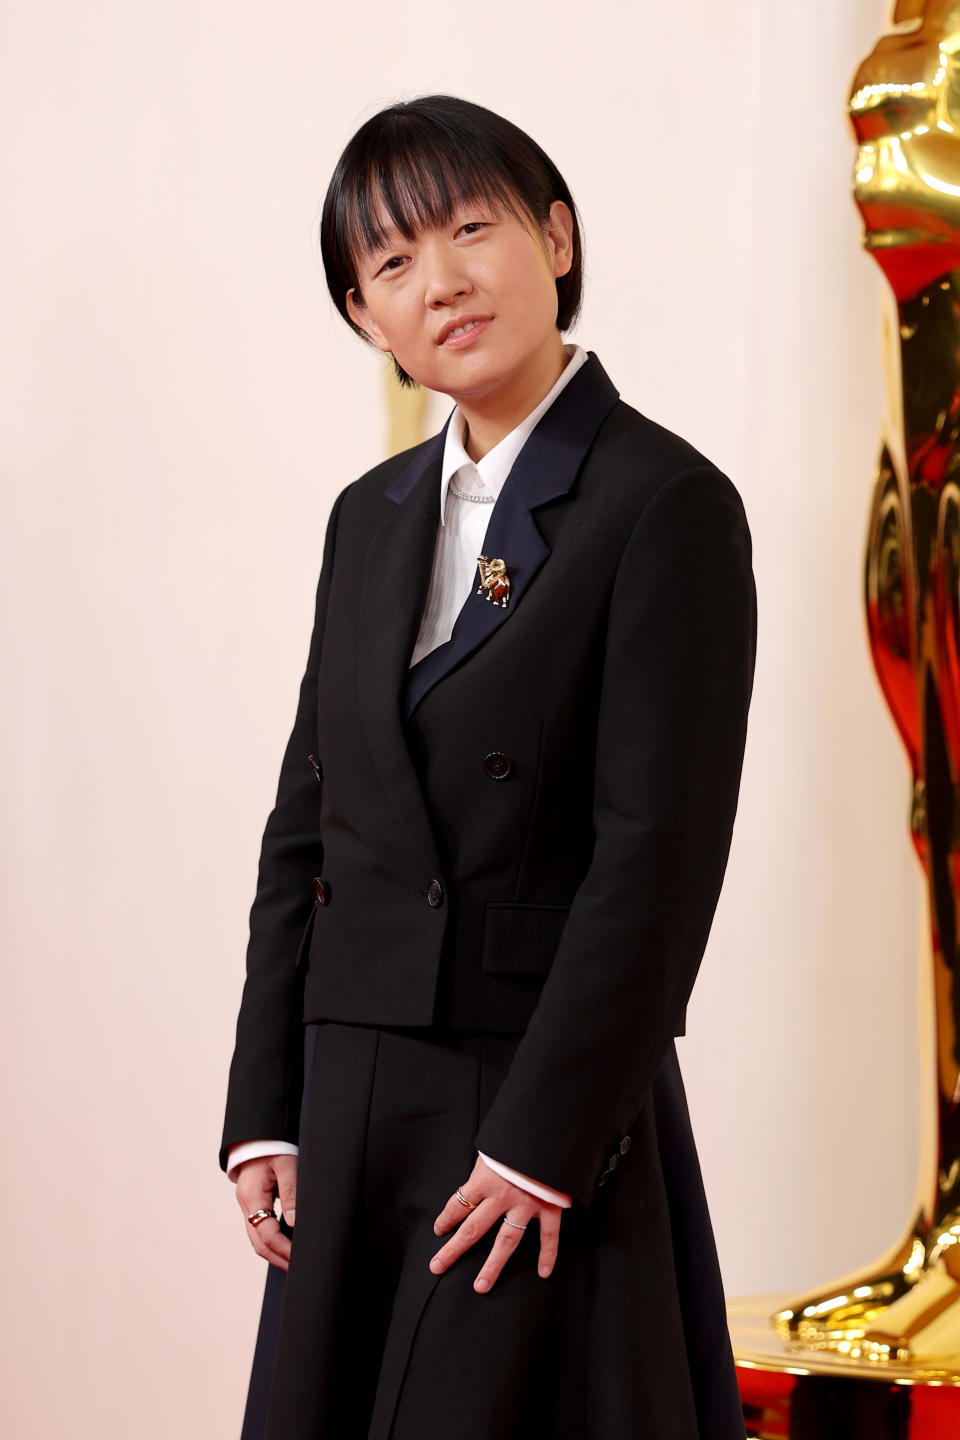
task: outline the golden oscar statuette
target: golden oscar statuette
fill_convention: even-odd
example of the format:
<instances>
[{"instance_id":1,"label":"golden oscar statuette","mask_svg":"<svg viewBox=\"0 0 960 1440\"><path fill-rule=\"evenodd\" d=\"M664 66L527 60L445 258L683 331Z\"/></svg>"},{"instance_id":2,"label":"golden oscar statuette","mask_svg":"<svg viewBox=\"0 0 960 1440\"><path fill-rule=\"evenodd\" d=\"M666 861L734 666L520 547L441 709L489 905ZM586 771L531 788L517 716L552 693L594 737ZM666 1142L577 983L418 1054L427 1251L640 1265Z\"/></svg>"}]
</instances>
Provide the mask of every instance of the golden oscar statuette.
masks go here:
<instances>
[{"instance_id":1,"label":"golden oscar statuette","mask_svg":"<svg viewBox=\"0 0 960 1440\"><path fill-rule=\"evenodd\" d=\"M398 381L392 360L383 369L383 386L387 417L387 457L392 456L422 442L425 437L425 430L428 392L420 385L404 386Z\"/></svg>"},{"instance_id":2,"label":"golden oscar statuette","mask_svg":"<svg viewBox=\"0 0 960 1440\"><path fill-rule=\"evenodd\" d=\"M923 1004L925 1114L917 1125L926 1136L912 1212L891 1248L871 1264L798 1295L750 1297L727 1303L748 1436L753 1440L829 1440L960 1439L960 788L960 46L959 0L896 0L888 29L853 77L848 109L858 148L853 193L865 226L864 244L886 277L885 365L889 403L867 527L865 586L867 629L877 677L910 761L910 837L925 880L925 947L915 966ZM864 1176L864 1195L876 1179Z\"/></svg>"}]
</instances>

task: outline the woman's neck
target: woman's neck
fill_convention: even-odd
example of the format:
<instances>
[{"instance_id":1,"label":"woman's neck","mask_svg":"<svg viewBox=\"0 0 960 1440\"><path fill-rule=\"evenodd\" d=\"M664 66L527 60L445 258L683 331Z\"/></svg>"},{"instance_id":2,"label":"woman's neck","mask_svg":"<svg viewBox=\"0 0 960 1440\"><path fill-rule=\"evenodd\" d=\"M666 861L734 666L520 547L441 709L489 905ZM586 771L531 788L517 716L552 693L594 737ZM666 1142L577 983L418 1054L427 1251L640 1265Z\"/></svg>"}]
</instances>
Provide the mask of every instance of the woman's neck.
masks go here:
<instances>
[{"instance_id":1,"label":"woman's neck","mask_svg":"<svg viewBox=\"0 0 960 1440\"><path fill-rule=\"evenodd\" d=\"M464 448L471 459L476 463L528 416L552 389L569 360L561 335L557 330L555 342L544 347L533 360L526 363L520 373L510 377L494 390L479 397L458 398L458 404L465 421Z\"/></svg>"}]
</instances>

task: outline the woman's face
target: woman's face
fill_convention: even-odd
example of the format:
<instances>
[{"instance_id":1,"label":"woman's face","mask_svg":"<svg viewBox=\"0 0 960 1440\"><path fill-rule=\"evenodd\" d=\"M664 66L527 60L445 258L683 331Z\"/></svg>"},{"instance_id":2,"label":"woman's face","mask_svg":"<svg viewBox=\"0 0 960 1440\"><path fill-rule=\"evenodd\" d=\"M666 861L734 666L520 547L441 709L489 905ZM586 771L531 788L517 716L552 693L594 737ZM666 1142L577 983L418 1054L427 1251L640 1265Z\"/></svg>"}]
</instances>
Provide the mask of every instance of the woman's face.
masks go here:
<instances>
[{"instance_id":1,"label":"woman's face","mask_svg":"<svg viewBox=\"0 0 960 1440\"><path fill-rule=\"evenodd\" d=\"M359 290L347 293L349 316L417 382L460 401L494 397L499 389L506 395L529 367L535 372L554 363L562 342L556 326L558 303L555 279L568 271L572 262L572 216L568 206L560 200L552 205L548 224L541 234L512 215L495 211L486 201L462 204L448 223L418 232L411 243L390 227L385 248L362 258L358 266Z\"/></svg>"}]
</instances>

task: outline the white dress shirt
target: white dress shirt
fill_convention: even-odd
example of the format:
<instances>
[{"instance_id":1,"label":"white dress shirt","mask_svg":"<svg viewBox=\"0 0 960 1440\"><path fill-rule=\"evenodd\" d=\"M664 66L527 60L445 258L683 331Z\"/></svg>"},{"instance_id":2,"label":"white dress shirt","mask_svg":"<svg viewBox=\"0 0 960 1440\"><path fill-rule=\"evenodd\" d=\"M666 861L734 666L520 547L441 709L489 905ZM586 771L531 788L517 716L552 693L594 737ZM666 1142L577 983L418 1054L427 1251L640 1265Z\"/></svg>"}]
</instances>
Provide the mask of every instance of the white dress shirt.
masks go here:
<instances>
[{"instance_id":1,"label":"white dress shirt","mask_svg":"<svg viewBox=\"0 0 960 1440\"><path fill-rule=\"evenodd\" d=\"M539 420L587 359L586 349L570 343L564 347L570 359L552 389L527 416L476 463L471 460L464 447L466 421L458 406L454 410L446 432L440 483L439 526L428 592L418 636L409 662L411 666L450 637L459 612L470 595L489 520L497 497L517 457ZM242 1162L267 1155L298 1154L297 1145L264 1139L237 1143L229 1147L227 1177L235 1182ZM502 1177L542 1199L567 1209L572 1203L571 1197L478 1152L487 1165ZM460 492L481 497L492 496L493 503L461 499L450 487L451 478Z\"/></svg>"}]
</instances>

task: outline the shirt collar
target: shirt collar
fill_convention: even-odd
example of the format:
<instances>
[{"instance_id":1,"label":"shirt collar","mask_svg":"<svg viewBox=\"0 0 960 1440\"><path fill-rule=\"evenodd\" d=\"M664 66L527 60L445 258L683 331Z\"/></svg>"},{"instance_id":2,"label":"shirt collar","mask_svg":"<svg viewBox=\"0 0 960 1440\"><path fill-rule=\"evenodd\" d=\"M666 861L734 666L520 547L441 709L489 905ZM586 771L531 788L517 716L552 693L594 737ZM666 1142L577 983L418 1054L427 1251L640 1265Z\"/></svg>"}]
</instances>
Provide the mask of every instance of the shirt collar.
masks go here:
<instances>
[{"instance_id":1,"label":"shirt collar","mask_svg":"<svg viewBox=\"0 0 960 1440\"><path fill-rule=\"evenodd\" d=\"M575 344L566 344L564 348L569 358L560 376L546 396L522 421L477 462L471 460L464 447L465 420L459 406L455 407L446 430L440 487L440 524L445 525L445 507L449 480L466 466L470 468L462 480L462 488L497 496L523 446L542 416L588 357L586 348ZM482 491L475 483L477 474L484 481Z\"/></svg>"}]
</instances>

